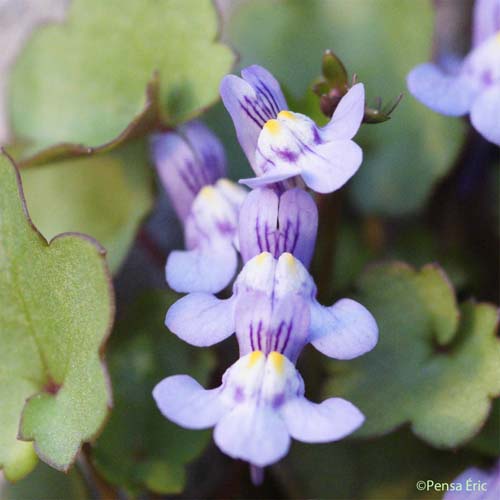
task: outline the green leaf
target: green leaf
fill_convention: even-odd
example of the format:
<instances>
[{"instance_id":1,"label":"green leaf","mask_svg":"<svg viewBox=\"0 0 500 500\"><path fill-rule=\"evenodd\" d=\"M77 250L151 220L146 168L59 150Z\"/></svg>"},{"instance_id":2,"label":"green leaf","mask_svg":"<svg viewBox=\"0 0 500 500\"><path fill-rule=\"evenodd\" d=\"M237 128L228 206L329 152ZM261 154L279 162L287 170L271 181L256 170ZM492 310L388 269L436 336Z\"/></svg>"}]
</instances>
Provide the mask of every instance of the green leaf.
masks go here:
<instances>
[{"instance_id":1,"label":"green leaf","mask_svg":"<svg viewBox=\"0 0 500 500\"><path fill-rule=\"evenodd\" d=\"M483 425L491 408L491 399L500 394L500 342L496 335L498 312L491 304L466 302L459 309L447 278L437 266L428 265L417 271L401 263L393 263L371 268L361 277L359 300L374 314L380 329L379 343L373 351L354 361L329 363L332 376L325 393L342 396L358 405L366 417L366 422L358 432L358 436L372 436L386 433L405 423L410 423L415 434L437 447L455 447L471 439Z\"/></svg>"},{"instance_id":2,"label":"green leaf","mask_svg":"<svg viewBox=\"0 0 500 500\"><path fill-rule=\"evenodd\" d=\"M352 499L395 500L425 498L442 498L443 493L439 491L419 492L416 487L416 481L431 479L436 482L450 482L474 460L474 456L465 452L456 453L434 450L416 439L407 430L401 430L393 434L373 440L345 440L335 443L309 445L300 443L294 443L291 452L282 464L277 467L278 476L287 490L289 498L305 498Z\"/></svg>"},{"instance_id":3,"label":"green leaf","mask_svg":"<svg viewBox=\"0 0 500 500\"><path fill-rule=\"evenodd\" d=\"M107 251L107 258L111 269L114 273L123 261L134 238L140 223L149 211L153 202L153 187L152 170L148 164L146 144L142 141L137 141L106 154L101 154L86 158L67 160L37 168L23 168L21 172L29 210L35 224L48 239L61 232L74 231L82 232L90 235L99 241Z\"/></svg>"},{"instance_id":4,"label":"green leaf","mask_svg":"<svg viewBox=\"0 0 500 500\"><path fill-rule=\"evenodd\" d=\"M117 324L114 338L118 339L112 349L109 361L111 375L115 392L115 407L107 426L95 445L92 454L94 465L109 482L135 492L148 489L160 494L182 493L185 481L185 465L200 454L210 438L210 432L185 430L170 422L161 415L152 397L152 391L155 385L166 376L183 373L189 373L202 384L206 383L214 361L210 351L193 348L182 342L167 330L164 324L165 311L178 296L168 291L148 293L132 307L123 320Z\"/></svg>"},{"instance_id":5,"label":"green leaf","mask_svg":"<svg viewBox=\"0 0 500 500\"><path fill-rule=\"evenodd\" d=\"M15 484L8 484L0 485L0 497L4 500L53 500L57 499L88 500L89 496L81 476L75 469L66 474L56 471L41 463L40 463L29 477Z\"/></svg>"},{"instance_id":6,"label":"green leaf","mask_svg":"<svg viewBox=\"0 0 500 500\"><path fill-rule=\"evenodd\" d=\"M495 399L493 402L492 409L488 419L481 431L469 444L470 448L478 451L494 458L498 458L500 455L500 399Z\"/></svg>"},{"instance_id":7,"label":"green leaf","mask_svg":"<svg viewBox=\"0 0 500 500\"><path fill-rule=\"evenodd\" d=\"M258 63L266 67L297 96L302 96L321 70L321 58L325 48L331 48L343 62L350 74L356 73L365 86L369 104L380 94L384 102L406 90L406 75L416 65L429 59L431 52L433 10L431 2L400 1L395 9L393 0L347 2L342 0L294 0L278 3L261 0L255 0L242 6L229 22L228 37L241 56L240 66ZM364 125L356 139L364 149L364 162L353 180L349 183L352 198L358 208L364 212L394 215L415 213L422 208L436 182L450 170L463 135L463 124L457 119L436 114L407 94L388 122L378 125ZM418 19L418 29L413 28ZM319 100L314 108L319 108Z\"/></svg>"},{"instance_id":8,"label":"green leaf","mask_svg":"<svg viewBox=\"0 0 500 500\"><path fill-rule=\"evenodd\" d=\"M91 439L98 433L107 415L111 400L110 388L102 358L103 346L111 325L114 311L112 290L102 247L85 235L65 234L57 236L49 244L30 222L24 203L20 179L15 167L6 156L0 155L0 297L0 345L0 446L0 464L9 480L16 480L28 473L36 463L32 441L39 457L54 467L64 471L69 468L82 443Z\"/></svg>"},{"instance_id":9,"label":"green leaf","mask_svg":"<svg viewBox=\"0 0 500 500\"><path fill-rule=\"evenodd\" d=\"M37 31L16 62L10 81L10 115L15 135L31 143L31 150L35 151L56 143L83 143L87 146L99 146L113 140L146 111L145 88L157 71L159 80L158 98L159 116L164 123L175 124L193 117L218 98L218 85L222 76L230 70L234 57L230 49L216 40L218 28L217 14L210 0L185 1L181 0L74 0L71 4L67 21L63 24L47 26Z\"/></svg>"}]
</instances>

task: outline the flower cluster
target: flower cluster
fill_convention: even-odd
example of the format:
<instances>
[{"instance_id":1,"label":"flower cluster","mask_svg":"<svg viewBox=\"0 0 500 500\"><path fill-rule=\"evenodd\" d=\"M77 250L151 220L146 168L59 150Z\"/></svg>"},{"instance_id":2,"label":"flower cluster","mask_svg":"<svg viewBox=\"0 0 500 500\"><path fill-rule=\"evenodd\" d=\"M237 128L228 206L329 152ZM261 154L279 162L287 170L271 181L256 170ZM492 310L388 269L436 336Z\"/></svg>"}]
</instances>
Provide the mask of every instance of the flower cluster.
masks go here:
<instances>
[{"instance_id":1,"label":"flower cluster","mask_svg":"<svg viewBox=\"0 0 500 500\"><path fill-rule=\"evenodd\" d=\"M167 280L172 288L189 293L171 306L166 317L167 327L183 340L195 346L211 346L236 333L240 358L224 373L220 387L208 391L187 375L170 376L154 388L154 397L161 412L172 421L186 428L199 429L214 427L214 441L227 455L245 460L256 467L264 467L281 459L287 452L292 438L306 442L327 442L340 439L356 430L365 418L354 405L342 398L330 398L318 404L305 399L303 380L294 364L308 342L325 355L344 361L359 356L376 346L378 331L374 318L361 304L345 298L326 308L316 301L316 286L307 269L313 255L318 224L317 206L305 186L322 193L336 190L352 176L361 163L362 151L351 139L360 127L364 108L364 90L362 84L355 85L340 102L329 124L319 129L309 117L289 111L277 81L264 68L253 66L242 71L243 79L231 75L224 78L221 87L222 99L233 119L238 138L257 176L242 182L255 189L249 192L222 179L225 163L221 146L210 132L198 123L192 123L179 131L158 135L153 142L153 153L159 174L185 227L187 252L172 252L167 263ZM226 286L236 272L236 249L241 256L243 266L235 280L229 298L219 298L213 294Z\"/></svg>"},{"instance_id":2,"label":"flower cluster","mask_svg":"<svg viewBox=\"0 0 500 500\"><path fill-rule=\"evenodd\" d=\"M440 66L433 63L422 64L413 69L408 76L408 88L415 97L430 108L445 115L456 116L470 114L471 123L478 132L491 142L500 146L500 0L477 0L474 13L473 48L463 61L450 60Z\"/></svg>"}]
</instances>

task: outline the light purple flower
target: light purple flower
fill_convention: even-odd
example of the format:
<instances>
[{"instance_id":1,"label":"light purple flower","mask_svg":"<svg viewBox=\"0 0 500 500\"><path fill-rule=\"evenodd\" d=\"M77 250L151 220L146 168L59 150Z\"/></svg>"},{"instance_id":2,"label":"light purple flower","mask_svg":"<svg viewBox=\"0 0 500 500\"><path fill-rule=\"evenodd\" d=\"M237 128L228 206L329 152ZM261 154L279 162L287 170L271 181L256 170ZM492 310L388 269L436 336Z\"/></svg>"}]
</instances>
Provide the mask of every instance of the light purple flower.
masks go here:
<instances>
[{"instance_id":1,"label":"light purple flower","mask_svg":"<svg viewBox=\"0 0 500 500\"><path fill-rule=\"evenodd\" d=\"M166 191L179 218L184 221L189 214L195 197L204 186L213 184L226 175L226 160L223 146L214 134L203 124L197 121L192 121L174 131L155 134L152 138L151 145L153 160L161 182Z\"/></svg>"},{"instance_id":2,"label":"light purple flower","mask_svg":"<svg viewBox=\"0 0 500 500\"><path fill-rule=\"evenodd\" d=\"M257 331L247 335L250 322L254 320L245 311L258 315L260 310L255 304L263 304L267 301L272 311L274 304L298 296L307 307L309 319L306 337L290 338L294 346L291 351L299 353L306 343L310 342L317 349L327 356L344 360L355 358L371 350L376 344L378 337L377 325L371 314L360 304L350 299L341 299L332 306L326 308L316 301L316 287L312 278L302 263L289 253L284 253L277 259L267 252L263 252L246 263L233 285L233 295L227 299L220 299L208 293L190 293L171 306L166 316L166 326L183 340L195 346L208 346L218 343L236 332L242 356L256 349L262 350L264 344Z\"/></svg>"},{"instance_id":3,"label":"light purple flower","mask_svg":"<svg viewBox=\"0 0 500 500\"><path fill-rule=\"evenodd\" d=\"M453 491L449 490L445 493L443 500L497 500L500 496L500 459L491 470L487 471L473 467L466 470L452 481Z\"/></svg>"},{"instance_id":4,"label":"light purple flower","mask_svg":"<svg viewBox=\"0 0 500 500\"><path fill-rule=\"evenodd\" d=\"M315 286L303 265L288 252L275 259L270 253L262 253L247 263L236 281L233 298L224 300L203 294L190 294L173 305L167 315L167 325L182 338L195 345L210 345L223 339L236 330L241 358L224 373L221 387L207 391L188 375L178 375L164 379L155 388L153 394L160 410L167 418L184 427L198 429L215 426L214 439L219 448L231 457L245 460L258 467L264 467L281 459L289 449L291 438L311 443L336 441L350 434L362 424L364 417L354 405L342 398L330 398L317 405L304 397L304 382L294 365L306 342L312 342L320 351L340 359L350 359L372 349L377 339L377 327L374 319L364 307L350 299L343 299L330 308L323 308L314 300Z\"/></svg>"},{"instance_id":5,"label":"light purple flower","mask_svg":"<svg viewBox=\"0 0 500 500\"><path fill-rule=\"evenodd\" d=\"M236 184L226 179L220 179L212 186L204 186L194 200L190 213L185 222L185 237L187 250L181 251L172 251L167 259L166 272L167 281L171 288L179 292L207 292L216 293L228 285L236 273L238 262L238 212L247 192Z\"/></svg>"},{"instance_id":6,"label":"light purple flower","mask_svg":"<svg viewBox=\"0 0 500 500\"><path fill-rule=\"evenodd\" d=\"M474 47L460 64L444 69L432 63L426 63L418 66L409 73L407 81L410 92L425 105L439 113L452 116L470 115L471 123L478 132L491 142L500 146L500 0L480 0L475 4Z\"/></svg>"},{"instance_id":7,"label":"light purple flower","mask_svg":"<svg viewBox=\"0 0 500 500\"><path fill-rule=\"evenodd\" d=\"M285 252L291 253L307 267L310 263L313 253L316 239L318 222L318 214L317 207L310 195L302 189L296 188L285 191L281 194L270 188L257 188L249 193L240 210L239 223L239 238L240 250L244 263L264 251L270 252L275 258Z\"/></svg>"},{"instance_id":8,"label":"light purple flower","mask_svg":"<svg viewBox=\"0 0 500 500\"><path fill-rule=\"evenodd\" d=\"M284 97L277 81L268 71L258 65L253 65L241 71L242 78L232 75L226 76L221 83L220 92L223 101L232 118L239 141L257 177L239 181L253 188L300 176L308 187L319 193L328 193L339 189L358 169L362 160L362 150L351 140L358 130L364 115L364 87L360 83L353 86L340 102L328 124L321 129L307 116L289 111Z\"/></svg>"},{"instance_id":9,"label":"light purple flower","mask_svg":"<svg viewBox=\"0 0 500 500\"><path fill-rule=\"evenodd\" d=\"M247 193L245 189L230 181L221 177L225 172L225 160L222 146L216 137L201 123L191 122L177 131L155 135L152 143L153 155L158 173L178 215L184 224L186 250L170 252L166 266L166 279L171 288L179 292L192 292L196 291L216 293L228 285L236 273L238 261L238 216L240 207Z\"/></svg>"},{"instance_id":10,"label":"light purple flower","mask_svg":"<svg viewBox=\"0 0 500 500\"><path fill-rule=\"evenodd\" d=\"M353 300L343 299L330 307L323 307L315 300L316 288L304 265L288 251L275 258L270 252L263 252L247 261L235 282L231 299L220 299L207 293L192 293L182 298L169 309L166 319L167 326L182 339L196 346L209 346L221 341L236 332L241 358L224 373L221 387L207 391L188 375L178 375L164 379L155 388L153 394L159 408L166 417L183 427L201 429L215 426L214 439L219 448L231 457L245 460L257 467L264 467L281 459L289 449L291 438L306 442L327 442L340 439L353 432L362 424L364 417L354 405L340 398L332 398L317 404L304 398L304 383L294 364L305 345L310 342L323 353L339 359L350 359L371 350L377 342L378 332L375 320L365 308ZM276 211L273 207L271 221L276 221ZM260 197L269 193L265 190L253 196ZM252 212L253 200L248 209Z\"/></svg>"}]
</instances>

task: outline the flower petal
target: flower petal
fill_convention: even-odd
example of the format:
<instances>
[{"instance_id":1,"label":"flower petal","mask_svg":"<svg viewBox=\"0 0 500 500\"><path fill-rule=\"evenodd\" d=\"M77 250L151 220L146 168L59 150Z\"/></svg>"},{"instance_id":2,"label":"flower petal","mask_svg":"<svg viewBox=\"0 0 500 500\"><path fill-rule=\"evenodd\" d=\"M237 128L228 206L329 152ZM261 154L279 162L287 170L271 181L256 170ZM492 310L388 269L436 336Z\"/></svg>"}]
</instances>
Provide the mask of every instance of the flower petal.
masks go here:
<instances>
[{"instance_id":1,"label":"flower petal","mask_svg":"<svg viewBox=\"0 0 500 500\"><path fill-rule=\"evenodd\" d=\"M318 212L317 207L311 196L305 191L298 188L285 191L280 198L278 214L279 222L279 232L278 255L285 252L291 253L304 264L307 268L311 261L314 250L317 232L318 222Z\"/></svg>"},{"instance_id":2,"label":"flower petal","mask_svg":"<svg viewBox=\"0 0 500 500\"><path fill-rule=\"evenodd\" d=\"M233 458L245 460L254 465L262 467L270 465L281 459L288 451L290 444L290 437L282 418L267 405L257 405L254 401L236 406L230 413L224 416L215 427L214 439L218 447L225 453Z\"/></svg>"},{"instance_id":3,"label":"flower petal","mask_svg":"<svg viewBox=\"0 0 500 500\"><path fill-rule=\"evenodd\" d=\"M185 140L177 133L170 132L152 136L151 145L153 159L161 182L179 218L184 221L189 214L194 198L205 183L202 167L194 152Z\"/></svg>"},{"instance_id":4,"label":"flower petal","mask_svg":"<svg viewBox=\"0 0 500 500\"><path fill-rule=\"evenodd\" d=\"M233 298L222 300L210 294L200 293L191 293L174 303L167 312L165 323L169 330L185 341L192 345L203 347L215 344L230 336L235 331L234 320L234 302Z\"/></svg>"},{"instance_id":5,"label":"flower petal","mask_svg":"<svg viewBox=\"0 0 500 500\"><path fill-rule=\"evenodd\" d=\"M340 101L329 123L320 130L321 136L325 141L344 139L344 140L351 139L357 132L361 124L364 115L365 105L365 95L364 86L361 82L352 87Z\"/></svg>"},{"instance_id":6,"label":"flower petal","mask_svg":"<svg viewBox=\"0 0 500 500\"><path fill-rule=\"evenodd\" d=\"M271 335L269 335L269 343L265 352L269 353L273 351L279 352L288 358L291 362L295 363L303 348L306 344L309 331L310 319L309 304L299 295L289 295L278 301L274 304L271 325Z\"/></svg>"},{"instance_id":7,"label":"flower petal","mask_svg":"<svg viewBox=\"0 0 500 500\"><path fill-rule=\"evenodd\" d=\"M205 179L205 184L213 184L220 178L226 176L226 159L224 149L220 141L202 122L196 121L191 121L179 128L181 133L195 152L202 164L201 173Z\"/></svg>"},{"instance_id":8,"label":"flower petal","mask_svg":"<svg viewBox=\"0 0 500 500\"><path fill-rule=\"evenodd\" d=\"M461 74L455 75L445 74L437 65L430 63L425 63L414 68L409 74L407 78L407 82L408 88L412 95L426 106L439 113L452 116L460 116L469 112L472 102L477 91L477 87L467 78Z\"/></svg>"},{"instance_id":9,"label":"flower petal","mask_svg":"<svg viewBox=\"0 0 500 500\"><path fill-rule=\"evenodd\" d=\"M176 375L164 379L156 385L153 391L153 396L158 407L164 416L173 422L183 427L191 429L202 429L214 426L229 409L223 402L222 398L220 398L221 388L206 390L195 380L191 377L186 375Z\"/></svg>"},{"instance_id":10,"label":"flower petal","mask_svg":"<svg viewBox=\"0 0 500 500\"><path fill-rule=\"evenodd\" d=\"M275 114L272 118L274 118L280 111L289 109L279 83L270 72L261 66L257 65L252 65L241 70L241 74L244 79L251 84L263 101L266 101L267 105Z\"/></svg>"},{"instance_id":11,"label":"flower petal","mask_svg":"<svg viewBox=\"0 0 500 500\"><path fill-rule=\"evenodd\" d=\"M289 400L284 406L281 411L290 435L297 440L310 443L329 442L341 439L355 431L364 422L364 416L353 404L346 400L339 398L333 398L326 400L319 404L314 403L302 397Z\"/></svg>"},{"instance_id":12,"label":"flower petal","mask_svg":"<svg viewBox=\"0 0 500 500\"><path fill-rule=\"evenodd\" d=\"M233 75L228 75L222 79L220 90L220 94L224 104L232 118L240 144L253 168L256 169L255 161L255 152L257 147L258 137L262 128L267 121L276 117L280 110L287 109L286 102L282 94L279 84L269 72L260 66L251 66L241 71L243 79Z\"/></svg>"},{"instance_id":13,"label":"flower petal","mask_svg":"<svg viewBox=\"0 0 500 500\"><path fill-rule=\"evenodd\" d=\"M266 186L277 182L285 180L300 174L301 170L299 166L293 165L280 165L279 167L275 168L269 170L263 174L253 178L243 179L239 180L240 183L248 186L253 189L260 187Z\"/></svg>"},{"instance_id":14,"label":"flower petal","mask_svg":"<svg viewBox=\"0 0 500 500\"><path fill-rule=\"evenodd\" d=\"M229 242L221 242L221 244L205 246L192 250L170 252L166 266L166 279L169 285L173 290L184 293L195 292L202 292L217 293L227 286L237 271L237 252Z\"/></svg>"},{"instance_id":15,"label":"flower petal","mask_svg":"<svg viewBox=\"0 0 500 500\"><path fill-rule=\"evenodd\" d=\"M358 169L361 164L363 155L360 147L352 141L348 140L335 140L315 147L314 151L308 153L301 158L300 163L302 167L302 177L307 186L319 193L330 193L342 187L354 174Z\"/></svg>"},{"instance_id":16,"label":"flower petal","mask_svg":"<svg viewBox=\"0 0 500 500\"><path fill-rule=\"evenodd\" d=\"M500 146L500 84L497 84L482 92L473 103L470 116L471 122L475 129L489 141Z\"/></svg>"},{"instance_id":17,"label":"flower petal","mask_svg":"<svg viewBox=\"0 0 500 500\"><path fill-rule=\"evenodd\" d=\"M310 340L313 346L324 354L332 358L345 360L357 357L373 349L378 341L378 328L375 320L371 314L364 306L350 299L341 299L330 307L323 307L316 302L311 309L311 319Z\"/></svg>"},{"instance_id":18,"label":"flower petal","mask_svg":"<svg viewBox=\"0 0 500 500\"><path fill-rule=\"evenodd\" d=\"M271 318L271 298L263 292L253 291L245 291L239 295L235 312L235 318L236 332L240 353L240 358L253 351L261 351L268 352L266 343L269 337Z\"/></svg>"},{"instance_id":19,"label":"flower petal","mask_svg":"<svg viewBox=\"0 0 500 500\"><path fill-rule=\"evenodd\" d=\"M262 252L267 251L274 255L276 254L276 240L279 198L274 190L265 188L262 188L254 190L248 194L241 208L239 218L239 238L240 250L242 257L244 263Z\"/></svg>"},{"instance_id":20,"label":"flower petal","mask_svg":"<svg viewBox=\"0 0 500 500\"><path fill-rule=\"evenodd\" d=\"M475 3L474 8L473 41L474 48L477 46L500 30L500 0L476 0Z\"/></svg>"}]
</instances>

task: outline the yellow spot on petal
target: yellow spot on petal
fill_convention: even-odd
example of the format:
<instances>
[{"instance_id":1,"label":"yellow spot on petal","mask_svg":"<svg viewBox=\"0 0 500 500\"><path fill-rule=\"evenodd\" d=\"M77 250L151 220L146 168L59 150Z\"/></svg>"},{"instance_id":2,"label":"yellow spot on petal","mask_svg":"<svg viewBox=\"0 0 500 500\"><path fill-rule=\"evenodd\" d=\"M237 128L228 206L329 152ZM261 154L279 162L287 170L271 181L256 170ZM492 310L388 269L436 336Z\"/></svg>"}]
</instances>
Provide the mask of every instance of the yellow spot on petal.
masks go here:
<instances>
[{"instance_id":1,"label":"yellow spot on petal","mask_svg":"<svg viewBox=\"0 0 500 500\"><path fill-rule=\"evenodd\" d=\"M284 111L280 111L278 115L278 118L283 119L296 120L297 118L294 113L291 112L286 110L282 110Z\"/></svg>"},{"instance_id":2,"label":"yellow spot on petal","mask_svg":"<svg viewBox=\"0 0 500 500\"><path fill-rule=\"evenodd\" d=\"M275 135L279 134L281 129L281 125L278 120L274 119L270 119L265 123L264 127L270 134Z\"/></svg>"},{"instance_id":3,"label":"yellow spot on petal","mask_svg":"<svg viewBox=\"0 0 500 500\"><path fill-rule=\"evenodd\" d=\"M263 252L256 256L255 259L256 264L260 265L264 265L266 262L271 256L269 252Z\"/></svg>"},{"instance_id":4,"label":"yellow spot on petal","mask_svg":"<svg viewBox=\"0 0 500 500\"><path fill-rule=\"evenodd\" d=\"M495 36L496 42L499 43L500 43L500 31L498 31Z\"/></svg>"},{"instance_id":5,"label":"yellow spot on petal","mask_svg":"<svg viewBox=\"0 0 500 500\"><path fill-rule=\"evenodd\" d=\"M200 197L207 200L212 200L217 196L216 189L212 186L205 186L200 190L199 195Z\"/></svg>"},{"instance_id":6,"label":"yellow spot on petal","mask_svg":"<svg viewBox=\"0 0 500 500\"><path fill-rule=\"evenodd\" d=\"M296 263L296 259L294 257L291 253L286 252L281 255L281 259L284 261L287 266L291 267L295 267Z\"/></svg>"},{"instance_id":7,"label":"yellow spot on petal","mask_svg":"<svg viewBox=\"0 0 500 500\"><path fill-rule=\"evenodd\" d=\"M248 368L251 368L264 356L262 351L254 351L249 355Z\"/></svg>"},{"instance_id":8,"label":"yellow spot on petal","mask_svg":"<svg viewBox=\"0 0 500 500\"><path fill-rule=\"evenodd\" d=\"M285 356L278 352L274 351L268 355L268 358L271 363L277 372L281 374L284 370Z\"/></svg>"}]
</instances>

